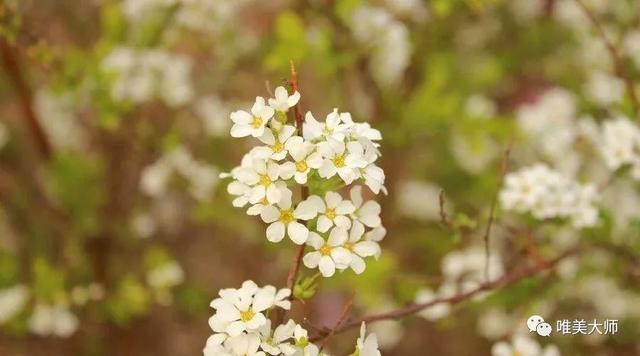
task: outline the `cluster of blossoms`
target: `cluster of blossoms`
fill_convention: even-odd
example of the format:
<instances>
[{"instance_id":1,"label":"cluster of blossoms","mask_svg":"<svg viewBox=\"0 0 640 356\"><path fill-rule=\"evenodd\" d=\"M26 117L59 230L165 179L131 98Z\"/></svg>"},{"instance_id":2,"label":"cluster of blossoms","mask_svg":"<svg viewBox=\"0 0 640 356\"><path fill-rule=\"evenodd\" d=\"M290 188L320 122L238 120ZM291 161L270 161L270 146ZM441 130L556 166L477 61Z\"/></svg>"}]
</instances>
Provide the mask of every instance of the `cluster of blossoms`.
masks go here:
<instances>
[{"instance_id":1,"label":"cluster of blossoms","mask_svg":"<svg viewBox=\"0 0 640 356\"><path fill-rule=\"evenodd\" d=\"M189 192L194 199L201 201L210 197L218 183L218 169L206 163L196 160L186 148L182 147L177 147L144 169L141 176L140 185L141 190L149 196L157 198L166 194L170 181L171 177L176 173L188 182Z\"/></svg>"},{"instance_id":2,"label":"cluster of blossoms","mask_svg":"<svg viewBox=\"0 0 640 356\"><path fill-rule=\"evenodd\" d=\"M500 193L500 203L505 210L520 213L531 213L536 219L568 218L574 227L580 228L594 226L598 220L598 211L594 204L598 197L596 187L591 184L583 185L562 175L543 164L537 164L516 172L507 174L505 178L505 184Z\"/></svg>"},{"instance_id":3,"label":"cluster of blossoms","mask_svg":"<svg viewBox=\"0 0 640 356\"><path fill-rule=\"evenodd\" d=\"M607 166L612 170L616 170L626 165L631 166L631 176L636 180L640 180L640 128L625 117L619 117L614 119L608 120L602 124L601 152Z\"/></svg>"},{"instance_id":4,"label":"cluster of blossoms","mask_svg":"<svg viewBox=\"0 0 640 356\"><path fill-rule=\"evenodd\" d=\"M543 347L533 338L525 334L514 335L511 342L501 341L493 345L491 352L492 356L559 356L561 351L554 345L548 345Z\"/></svg>"},{"instance_id":5,"label":"cluster of blossoms","mask_svg":"<svg viewBox=\"0 0 640 356\"><path fill-rule=\"evenodd\" d=\"M268 318L269 312L279 308L286 310L290 309L291 303L288 299L292 291L286 288L278 290L272 286L259 287L252 281L245 281L239 289L226 288L219 292L219 298L214 299L210 305L216 312L209 320L209 325L215 333L208 338L203 352L205 356L264 356L268 355L305 356L329 356L325 353L321 352L318 346L309 342L307 330L292 320L286 322L273 328L271 322ZM355 355L366 356L379 356L377 338L375 334L366 335L364 322L361 327L361 334L357 341Z\"/></svg>"},{"instance_id":6,"label":"cluster of blossoms","mask_svg":"<svg viewBox=\"0 0 640 356\"><path fill-rule=\"evenodd\" d=\"M311 113L307 113L300 132L293 126L287 124L287 112L301 99L298 92L289 95L284 87L278 87L275 91L275 97L268 100L258 96L250 112L236 111L231 114L232 125L231 132L232 137L254 136L265 145L254 148L242 158L241 165L222 177L231 177L235 180L228 185L228 192L236 197L232 202L235 207L249 206L247 214L261 217L267 225L266 236L270 242L280 242L286 235L297 245L307 244L315 250L304 256L304 264L310 268L318 268L325 277L332 276L336 270L351 268L357 273L362 273L366 267L363 258L380 255L379 241L383 238L386 232L380 221L380 206L377 202L363 200L362 185L354 185L350 191L350 201L334 190L361 181L374 193L385 192L383 170L375 164L380 154L378 142L382 134L365 123L354 123L349 113L340 113L336 110L328 114L325 122L318 122ZM294 204L294 195L289 185L309 185L313 194Z\"/></svg>"},{"instance_id":7,"label":"cluster of blossoms","mask_svg":"<svg viewBox=\"0 0 640 356\"><path fill-rule=\"evenodd\" d=\"M382 134L365 123L354 123L349 113L330 112L325 122L318 122L309 111L303 122L296 116L297 128L287 124L287 113L301 100L298 91L290 95L284 87L277 87L274 98L257 97L251 111L235 111L230 114L233 125L230 130L233 137L253 137L265 144L254 148L244 156L241 165L220 176L233 179L227 191L234 196L233 205L237 207L248 206L247 214L260 217L267 225L266 236L269 241L277 243L287 236L297 245L307 245L313 249L302 258L308 268L318 268L324 277L332 276L336 270L352 269L357 273L362 273L366 266L363 258L381 255L378 243L386 233L379 216L381 208L377 201L364 201L362 185L353 185L350 190L350 199L344 199L338 190L361 180L374 193L385 192L383 170L374 163L380 155L378 142ZM290 355L309 356L324 355L316 345L309 343L306 330L292 320L272 327L268 312L276 308L287 310L291 307L291 289L277 290L272 285L260 288L252 281L245 281L240 289L223 289L211 304L216 312L208 321L214 333L208 340L204 350L204 355ZM354 355L379 356L377 337L373 334L366 335L364 322ZM301 197L294 204L294 193L289 187L297 184L303 186Z\"/></svg>"},{"instance_id":8,"label":"cluster of blossoms","mask_svg":"<svg viewBox=\"0 0 640 356\"><path fill-rule=\"evenodd\" d=\"M168 106L175 107L185 104L191 100L194 94L190 77L192 62L188 57L172 54L158 49L139 49L128 47L117 47L103 59L101 66L104 72L114 76L111 91L112 98L117 101L129 101L135 103L143 103L156 97L161 98Z\"/></svg>"}]
</instances>

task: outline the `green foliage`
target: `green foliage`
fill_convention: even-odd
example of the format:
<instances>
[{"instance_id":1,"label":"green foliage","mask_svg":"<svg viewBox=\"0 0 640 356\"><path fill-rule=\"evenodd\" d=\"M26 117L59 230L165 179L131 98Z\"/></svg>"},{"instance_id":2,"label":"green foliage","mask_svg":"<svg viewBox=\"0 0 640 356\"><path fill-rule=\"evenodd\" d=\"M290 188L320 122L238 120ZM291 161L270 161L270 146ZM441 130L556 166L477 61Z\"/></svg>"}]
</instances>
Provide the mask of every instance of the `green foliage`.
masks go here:
<instances>
[{"instance_id":1,"label":"green foliage","mask_svg":"<svg viewBox=\"0 0 640 356\"><path fill-rule=\"evenodd\" d=\"M271 50L264 59L264 64L267 69L282 72L287 72L289 67L289 62L299 63L307 54L309 50L306 37L306 31L301 18L295 13L290 11L286 11L279 14L275 21L275 36L274 43Z\"/></svg>"},{"instance_id":2,"label":"green foliage","mask_svg":"<svg viewBox=\"0 0 640 356\"><path fill-rule=\"evenodd\" d=\"M125 275L119 282L116 288L114 295L109 297L106 305L109 318L120 325L127 325L134 318L147 312L150 306L151 300L149 293L141 283L133 275Z\"/></svg>"}]
</instances>

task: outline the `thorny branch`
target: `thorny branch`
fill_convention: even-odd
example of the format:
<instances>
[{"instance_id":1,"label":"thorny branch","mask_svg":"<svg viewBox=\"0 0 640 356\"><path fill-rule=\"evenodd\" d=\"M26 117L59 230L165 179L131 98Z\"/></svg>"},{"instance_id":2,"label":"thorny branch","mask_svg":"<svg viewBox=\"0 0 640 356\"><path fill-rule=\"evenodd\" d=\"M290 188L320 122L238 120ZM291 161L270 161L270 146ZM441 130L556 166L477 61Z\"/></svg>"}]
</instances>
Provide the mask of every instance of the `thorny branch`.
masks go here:
<instances>
[{"instance_id":1,"label":"thorny branch","mask_svg":"<svg viewBox=\"0 0 640 356\"><path fill-rule=\"evenodd\" d=\"M640 104L632 78L629 75L624 68L623 59L618 48L607 35L605 28L600 22L596 16L587 5L584 4L582 0L575 0L578 5L583 11L590 21L604 42L607 49L612 59L614 73L624 81L627 93L632 103L634 115L640 119Z\"/></svg>"},{"instance_id":2,"label":"thorny branch","mask_svg":"<svg viewBox=\"0 0 640 356\"><path fill-rule=\"evenodd\" d=\"M498 184L494 192L491 203L489 217L485 232L483 238L485 245L485 267L484 274L486 280L489 280L490 239L491 230L495 219L495 212L497 204L498 196L500 190L503 184L504 177L506 174L508 169L509 159L513 144L513 139L511 139L508 144L504 152L503 158L501 162L500 175Z\"/></svg>"},{"instance_id":3,"label":"thorny branch","mask_svg":"<svg viewBox=\"0 0 640 356\"><path fill-rule=\"evenodd\" d=\"M575 247L566 251L550 261L544 266L534 266L514 271L490 282L486 282L474 289L448 297L438 298L428 302L422 303L411 304L399 309L388 312L366 316L360 319L349 321L342 326L336 329L333 333L340 333L352 328L359 327L362 322L369 323L386 320L394 320L409 316L427 308L443 303L452 304L457 304L467 300L476 295L482 292L499 289L511 285L524 279L553 268L562 261L580 252L579 248ZM327 338L330 333L325 330L309 338L313 342Z\"/></svg>"}]
</instances>

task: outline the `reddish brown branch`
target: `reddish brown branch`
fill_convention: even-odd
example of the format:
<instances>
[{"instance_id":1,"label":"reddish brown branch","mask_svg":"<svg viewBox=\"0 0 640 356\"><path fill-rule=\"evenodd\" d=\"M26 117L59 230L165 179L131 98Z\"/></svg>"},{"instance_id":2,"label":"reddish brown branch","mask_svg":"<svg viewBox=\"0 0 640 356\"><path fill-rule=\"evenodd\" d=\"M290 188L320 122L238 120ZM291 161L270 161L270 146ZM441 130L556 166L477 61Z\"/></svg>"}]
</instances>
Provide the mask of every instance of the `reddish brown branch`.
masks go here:
<instances>
[{"instance_id":1,"label":"reddish brown branch","mask_svg":"<svg viewBox=\"0 0 640 356\"><path fill-rule=\"evenodd\" d=\"M492 197L488 222L486 228L483 238L485 245L485 268L484 272L486 280L489 280L490 239L492 227L495 220L495 212L497 204L499 192L503 184L503 181L508 169L509 158L513 144L513 139L511 139L508 144L504 152L503 158L501 162L499 181Z\"/></svg>"},{"instance_id":2,"label":"reddish brown branch","mask_svg":"<svg viewBox=\"0 0 640 356\"><path fill-rule=\"evenodd\" d=\"M607 35L604 27L589 7L584 4L581 0L575 0L576 2L588 18L604 42L613 62L613 67L614 73L624 81L627 93L632 103L634 114L640 119L639 113L640 105L633 81L629 74L625 71L622 56L619 50L609 38Z\"/></svg>"},{"instance_id":3,"label":"reddish brown branch","mask_svg":"<svg viewBox=\"0 0 640 356\"><path fill-rule=\"evenodd\" d=\"M324 339L320 348L320 351L322 351L326 345L341 326L347 318L352 307L353 303L353 298L351 298L344 306L342 311L334 327Z\"/></svg>"},{"instance_id":4,"label":"reddish brown branch","mask_svg":"<svg viewBox=\"0 0 640 356\"><path fill-rule=\"evenodd\" d=\"M547 267L547 263L541 255L538 250L535 244L533 233L530 230L525 233L526 244L527 242L526 250L529 257L535 264L539 269L543 269Z\"/></svg>"},{"instance_id":5,"label":"reddish brown branch","mask_svg":"<svg viewBox=\"0 0 640 356\"><path fill-rule=\"evenodd\" d=\"M4 39L0 37L0 51L3 65L8 76L16 90L26 127L35 145L37 150L46 160L51 156L51 147L47 138L39 122L36 114L33 108L33 100L31 92L24 78L13 46Z\"/></svg>"},{"instance_id":6,"label":"reddish brown branch","mask_svg":"<svg viewBox=\"0 0 640 356\"><path fill-rule=\"evenodd\" d=\"M411 304L399 309L388 312L366 316L360 319L349 321L333 332L338 333L360 326L362 322L369 323L386 320L394 320L403 318L435 305L446 303L451 304L457 304L467 300L476 295L485 291L494 290L505 287L535 275L538 273L552 268L565 259L574 255L580 251L577 247L566 251L554 259L549 261L544 267L535 266L513 271L513 272L493 281L487 282L472 290L449 297L442 298L438 298L428 302L422 303ZM327 337L329 333L324 332L310 337L310 341L316 341L321 340Z\"/></svg>"}]
</instances>

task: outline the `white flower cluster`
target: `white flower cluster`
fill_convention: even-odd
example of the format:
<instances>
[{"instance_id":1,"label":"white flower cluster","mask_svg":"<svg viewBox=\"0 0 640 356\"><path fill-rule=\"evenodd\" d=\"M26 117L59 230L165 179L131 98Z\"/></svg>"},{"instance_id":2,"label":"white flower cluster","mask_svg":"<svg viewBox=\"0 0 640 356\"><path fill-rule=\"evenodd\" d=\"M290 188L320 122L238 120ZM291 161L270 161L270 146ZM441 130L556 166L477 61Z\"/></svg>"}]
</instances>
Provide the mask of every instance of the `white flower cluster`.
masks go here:
<instances>
[{"instance_id":1,"label":"white flower cluster","mask_svg":"<svg viewBox=\"0 0 640 356\"><path fill-rule=\"evenodd\" d=\"M631 174L634 179L640 180L640 128L625 117L619 117L604 122L602 126L602 135L600 149L606 164L611 170L616 170L625 165L631 166Z\"/></svg>"},{"instance_id":2,"label":"white flower cluster","mask_svg":"<svg viewBox=\"0 0 640 356\"><path fill-rule=\"evenodd\" d=\"M117 47L104 58L101 65L104 72L114 76L111 88L111 95L114 100L121 101L130 101L134 103L140 103L148 101L156 97L160 98L169 106L176 107L184 104L191 100L194 95L190 77L192 62L188 57L178 55L155 49L137 49L129 47Z\"/></svg>"},{"instance_id":3,"label":"white flower cluster","mask_svg":"<svg viewBox=\"0 0 640 356\"><path fill-rule=\"evenodd\" d=\"M598 219L598 210L593 204L599 197L595 186L591 184L582 184L570 179L542 164L535 165L506 175L504 186L500 192L500 201L503 208L507 211L513 211L519 213L530 213L537 219L568 218L574 227L580 228L594 226Z\"/></svg>"},{"instance_id":4,"label":"white flower cluster","mask_svg":"<svg viewBox=\"0 0 640 356\"><path fill-rule=\"evenodd\" d=\"M141 175L140 187L143 192L148 195L156 198L162 196L166 193L171 178L174 173L177 173L189 183L189 192L194 199L201 201L209 199L219 181L217 168L196 160L186 148L182 147L177 147L167 154L163 156L151 165L145 167Z\"/></svg>"},{"instance_id":5,"label":"white flower cluster","mask_svg":"<svg viewBox=\"0 0 640 356\"><path fill-rule=\"evenodd\" d=\"M208 339L203 350L204 356L264 356L268 355L317 356L329 356L308 340L308 332L301 326L290 320L273 328L267 314L276 308L289 310L292 304L288 299L292 291L287 288L278 290L272 286L259 287L252 281L245 281L239 289L224 289L219 292L219 298L213 300L210 305L216 312L209 320L209 324L214 332ZM362 323L360 334L356 344L356 355L365 356L379 356L377 336L373 334L366 335L365 323Z\"/></svg>"},{"instance_id":6,"label":"white flower cluster","mask_svg":"<svg viewBox=\"0 0 640 356\"><path fill-rule=\"evenodd\" d=\"M411 45L407 28L403 23L395 19L391 13L382 7L360 6L354 13L349 24L355 39L372 51L370 69L375 80L381 86L393 86L400 81L410 61Z\"/></svg>"},{"instance_id":7,"label":"white flower cluster","mask_svg":"<svg viewBox=\"0 0 640 356\"><path fill-rule=\"evenodd\" d=\"M308 111L301 132L293 126L287 124L287 111L298 103L300 95L297 91L290 96L283 86L275 89L275 97L268 100L258 96L250 112L236 111L231 114L232 125L231 132L232 137L253 136L265 145L254 148L243 157L241 164L222 176L235 179L228 185L228 192L236 197L233 201L235 207L250 206L246 212L250 215L260 215L263 221L269 225L266 230L266 238L272 242L279 242L287 235L296 244L301 245L306 243L315 250L304 256L304 264L310 268L318 267L324 276L332 276L336 269L343 270L350 267L357 273L362 273L366 267L363 258L372 256L379 257L380 249L378 243L386 233L380 221L380 205L374 201L363 201L362 186L354 185L350 192L350 200L344 199L336 190L343 186L362 181L373 193L386 192L384 185L385 173L375 163L380 155L377 141L381 140L381 134L366 123L354 123L349 113L339 113L336 109L328 115L325 122L318 122ZM288 186L296 184L320 187L304 200L294 203L294 195Z\"/></svg>"},{"instance_id":8,"label":"white flower cluster","mask_svg":"<svg viewBox=\"0 0 640 356\"><path fill-rule=\"evenodd\" d=\"M511 342L501 341L493 345L491 352L492 356L560 356L560 350L554 345L550 344L544 347L541 346L536 340L525 334L518 334L513 337Z\"/></svg>"},{"instance_id":9,"label":"white flower cluster","mask_svg":"<svg viewBox=\"0 0 640 356\"><path fill-rule=\"evenodd\" d=\"M0 325L10 320L20 312L27 303L29 294L29 291L27 287L23 285L15 285L15 286L0 290Z\"/></svg>"},{"instance_id":10,"label":"white flower cluster","mask_svg":"<svg viewBox=\"0 0 640 356\"><path fill-rule=\"evenodd\" d=\"M125 0L122 4L123 13L132 22L139 22L150 18L162 11L176 11L173 15L174 24L179 27L194 31L211 32L216 32L225 25L231 22L236 12L244 5L253 0Z\"/></svg>"},{"instance_id":11,"label":"white flower cluster","mask_svg":"<svg viewBox=\"0 0 640 356\"><path fill-rule=\"evenodd\" d=\"M60 337L69 337L77 330L79 322L78 318L66 306L61 304L51 305L38 303L35 306L29 321L30 331L37 335L44 336L54 335Z\"/></svg>"}]
</instances>

